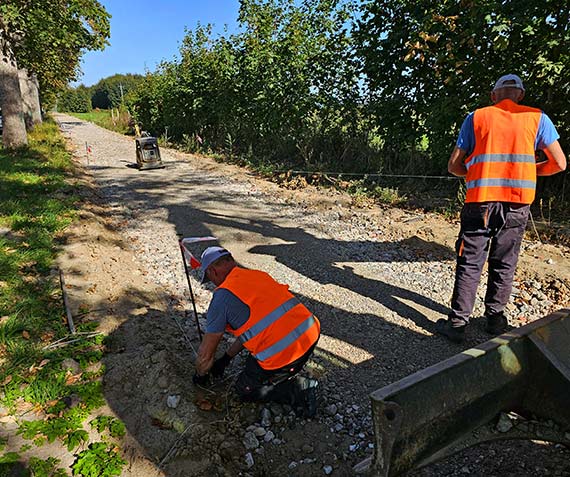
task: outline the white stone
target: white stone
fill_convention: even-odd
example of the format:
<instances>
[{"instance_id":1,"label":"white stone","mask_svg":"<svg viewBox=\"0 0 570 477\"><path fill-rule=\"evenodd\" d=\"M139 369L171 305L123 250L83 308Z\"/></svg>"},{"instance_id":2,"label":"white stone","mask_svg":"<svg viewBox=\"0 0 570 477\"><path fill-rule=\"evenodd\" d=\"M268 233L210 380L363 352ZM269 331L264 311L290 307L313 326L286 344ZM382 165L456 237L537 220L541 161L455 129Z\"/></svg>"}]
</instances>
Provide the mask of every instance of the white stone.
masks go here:
<instances>
[{"instance_id":1,"label":"white stone","mask_svg":"<svg viewBox=\"0 0 570 477\"><path fill-rule=\"evenodd\" d=\"M169 408L176 409L181 399L179 395L169 395L167 398L167 405Z\"/></svg>"}]
</instances>

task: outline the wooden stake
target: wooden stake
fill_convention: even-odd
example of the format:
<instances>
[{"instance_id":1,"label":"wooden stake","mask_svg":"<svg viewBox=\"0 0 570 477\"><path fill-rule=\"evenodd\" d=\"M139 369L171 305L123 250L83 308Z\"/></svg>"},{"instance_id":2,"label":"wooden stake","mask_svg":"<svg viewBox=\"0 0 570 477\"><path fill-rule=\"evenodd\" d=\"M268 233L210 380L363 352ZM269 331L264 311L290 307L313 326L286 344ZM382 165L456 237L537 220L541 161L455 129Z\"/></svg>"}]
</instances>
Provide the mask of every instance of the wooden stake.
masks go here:
<instances>
[{"instance_id":1,"label":"wooden stake","mask_svg":"<svg viewBox=\"0 0 570 477\"><path fill-rule=\"evenodd\" d=\"M63 272L60 268L59 272L60 280L60 284L62 292L63 300L68 322L69 327L71 334L75 334L75 328L71 311L70 310L66 291L65 290L65 284Z\"/></svg>"}]
</instances>

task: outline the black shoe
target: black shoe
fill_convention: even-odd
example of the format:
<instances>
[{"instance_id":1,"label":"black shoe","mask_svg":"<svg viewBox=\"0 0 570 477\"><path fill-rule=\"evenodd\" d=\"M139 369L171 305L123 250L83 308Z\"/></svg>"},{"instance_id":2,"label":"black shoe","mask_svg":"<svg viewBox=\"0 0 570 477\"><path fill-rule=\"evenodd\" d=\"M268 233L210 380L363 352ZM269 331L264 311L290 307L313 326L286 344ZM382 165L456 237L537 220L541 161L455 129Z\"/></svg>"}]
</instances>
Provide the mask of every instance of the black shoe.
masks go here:
<instances>
[{"instance_id":1,"label":"black shoe","mask_svg":"<svg viewBox=\"0 0 570 477\"><path fill-rule=\"evenodd\" d=\"M316 414L318 404L317 401L317 392L318 382L317 380L304 377L298 377L297 382L297 386L294 394L294 398L292 406L298 418L313 418Z\"/></svg>"},{"instance_id":2,"label":"black shoe","mask_svg":"<svg viewBox=\"0 0 570 477\"><path fill-rule=\"evenodd\" d=\"M499 335L505 333L508 329L509 325L507 319L502 312L486 316L486 324L485 331L492 335Z\"/></svg>"},{"instance_id":3,"label":"black shoe","mask_svg":"<svg viewBox=\"0 0 570 477\"><path fill-rule=\"evenodd\" d=\"M304 395L304 418L312 418L316 416L317 410L317 393L318 381L314 379L309 379L309 387L305 390Z\"/></svg>"},{"instance_id":4,"label":"black shoe","mask_svg":"<svg viewBox=\"0 0 570 477\"><path fill-rule=\"evenodd\" d=\"M439 319L436 323L436 327L435 325L436 332L447 337L451 341L457 343L461 343L464 339L466 325L458 326L453 326L450 320L443 319Z\"/></svg>"}]
</instances>

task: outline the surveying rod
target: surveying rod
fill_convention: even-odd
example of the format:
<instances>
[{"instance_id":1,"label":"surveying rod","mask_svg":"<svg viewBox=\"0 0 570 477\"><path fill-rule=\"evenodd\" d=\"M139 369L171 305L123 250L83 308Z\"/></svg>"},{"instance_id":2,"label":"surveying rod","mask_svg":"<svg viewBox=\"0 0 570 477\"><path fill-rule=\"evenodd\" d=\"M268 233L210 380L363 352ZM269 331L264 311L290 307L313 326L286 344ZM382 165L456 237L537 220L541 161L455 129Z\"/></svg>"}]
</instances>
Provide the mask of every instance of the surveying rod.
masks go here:
<instances>
[{"instance_id":1,"label":"surveying rod","mask_svg":"<svg viewBox=\"0 0 570 477\"><path fill-rule=\"evenodd\" d=\"M190 293L195 319L197 329L200 342L202 341L202 332L200 328L197 311L192 287L185 255L184 251L185 249L184 245L182 244L182 240L179 240L179 244L182 256L186 276Z\"/></svg>"}]
</instances>

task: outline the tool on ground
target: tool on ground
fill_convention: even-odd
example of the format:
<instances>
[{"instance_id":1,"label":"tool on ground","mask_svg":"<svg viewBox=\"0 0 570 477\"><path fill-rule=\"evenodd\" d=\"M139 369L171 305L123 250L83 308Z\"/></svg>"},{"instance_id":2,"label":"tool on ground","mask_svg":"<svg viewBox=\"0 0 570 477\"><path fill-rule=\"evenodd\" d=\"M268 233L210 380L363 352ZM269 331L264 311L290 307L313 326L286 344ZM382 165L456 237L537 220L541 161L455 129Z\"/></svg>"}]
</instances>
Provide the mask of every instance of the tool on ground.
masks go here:
<instances>
[{"instance_id":1,"label":"tool on ground","mask_svg":"<svg viewBox=\"0 0 570 477\"><path fill-rule=\"evenodd\" d=\"M60 268L59 272L60 284L64 306L66 313L69 328L71 334L75 334L76 331L67 295L66 288L66 283L65 283L63 271Z\"/></svg>"},{"instance_id":2,"label":"tool on ground","mask_svg":"<svg viewBox=\"0 0 570 477\"><path fill-rule=\"evenodd\" d=\"M570 395L570 309L563 309L522 327L504 334L376 391L371 394L375 443L373 456L357 465L354 470L376 476L396 476L421 467L485 441L509 439L535 439L554 442L570 446L570 407L567 400Z\"/></svg>"},{"instance_id":3,"label":"tool on ground","mask_svg":"<svg viewBox=\"0 0 570 477\"><path fill-rule=\"evenodd\" d=\"M216 237L207 236L205 237L193 237L183 238L179 240L179 246L181 251L183 263L189 289L198 335L201 342L202 340L202 331L200 327L196 306L195 299L191 283L188 265L189 262L191 270L194 270L200 267L200 262L187 248L190 244L209 241L216 241Z\"/></svg>"},{"instance_id":4,"label":"tool on ground","mask_svg":"<svg viewBox=\"0 0 570 477\"><path fill-rule=\"evenodd\" d=\"M145 170L150 169L163 168L164 166L162 162L157 138L148 136L149 137L138 137L135 139L136 147L136 156L137 166L139 170Z\"/></svg>"}]
</instances>

